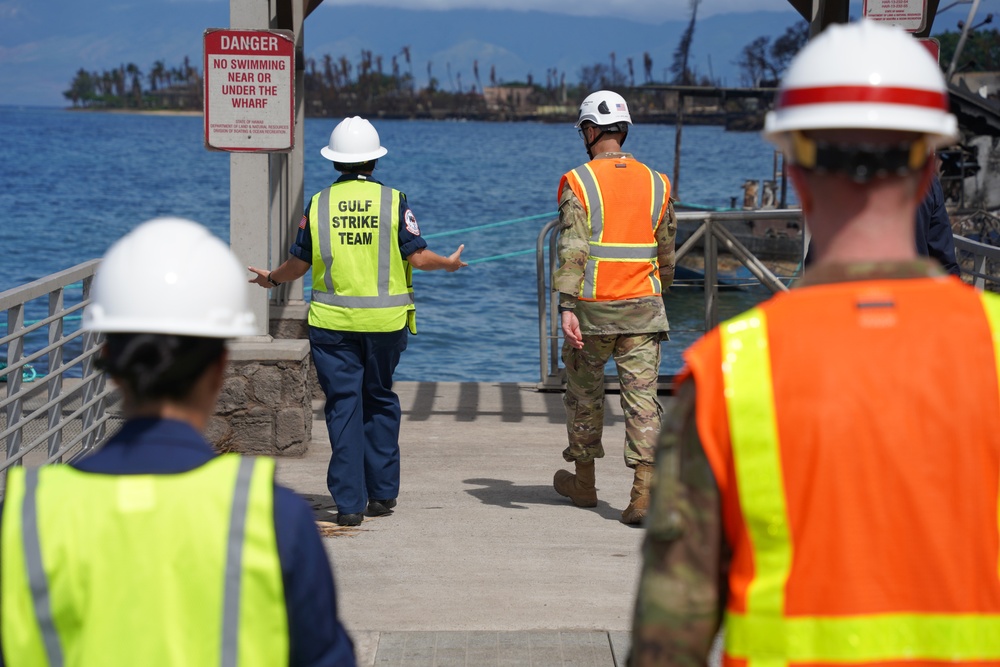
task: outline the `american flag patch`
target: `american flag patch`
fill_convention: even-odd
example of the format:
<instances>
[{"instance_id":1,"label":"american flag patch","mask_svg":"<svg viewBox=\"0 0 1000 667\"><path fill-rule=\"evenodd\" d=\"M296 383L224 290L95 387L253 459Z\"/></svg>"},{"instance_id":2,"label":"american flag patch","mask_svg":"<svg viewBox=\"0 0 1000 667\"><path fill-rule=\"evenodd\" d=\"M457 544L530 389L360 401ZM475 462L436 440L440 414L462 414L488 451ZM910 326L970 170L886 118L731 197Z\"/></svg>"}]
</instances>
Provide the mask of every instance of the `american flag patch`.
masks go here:
<instances>
[{"instance_id":1,"label":"american flag patch","mask_svg":"<svg viewBox=\"0 0 1000 667\"><path fill-rule=\"evenodd\" d=\"M307 217L303 216L298 226L300 230L304 230L306 228L307 224Z\"/></svg>"},{"instance_id":2,"label":"american flag patch","mask_svg":"<svg viewBox=\"0 0 1000 667\"><path fill-rule=\"evenodd\" d=\"M626 108L624 103L616 103L616 110L621 111L625 111L625 107Z\"/></svg>"}]
</instances>

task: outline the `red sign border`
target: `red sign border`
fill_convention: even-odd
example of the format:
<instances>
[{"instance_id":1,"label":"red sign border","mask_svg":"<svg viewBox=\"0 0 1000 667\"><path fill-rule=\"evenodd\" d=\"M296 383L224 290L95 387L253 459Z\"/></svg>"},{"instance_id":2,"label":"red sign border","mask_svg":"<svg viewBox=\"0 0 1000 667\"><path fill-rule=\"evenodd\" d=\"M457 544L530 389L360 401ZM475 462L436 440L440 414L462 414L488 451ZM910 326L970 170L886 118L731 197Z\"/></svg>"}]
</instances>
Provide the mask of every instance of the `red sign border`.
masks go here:
<instances>
[{"instance_id":1,"label":"red sign border","mask_svg":"<svg viewBox=\"0 0 1000 667\"><path fill-rule=\"evenodd\" d=\"M295 75L296 71L295 54L295 39L292 30L281 29L207 28L203 35L203 94L204 144L207 150L242 153L286 153L294 150L295 136ZM229 147L216 146L209 143L210 112L208 75L209 67L209 53L207 47L208 35L220 32L276 36L290 44L290 56L289 81L291 94L289 114L289 126L291 130L291 142L288 147L276 148L265 148ZM215 53L211 55L221 55Z\"/></svg>"}]
</instances>

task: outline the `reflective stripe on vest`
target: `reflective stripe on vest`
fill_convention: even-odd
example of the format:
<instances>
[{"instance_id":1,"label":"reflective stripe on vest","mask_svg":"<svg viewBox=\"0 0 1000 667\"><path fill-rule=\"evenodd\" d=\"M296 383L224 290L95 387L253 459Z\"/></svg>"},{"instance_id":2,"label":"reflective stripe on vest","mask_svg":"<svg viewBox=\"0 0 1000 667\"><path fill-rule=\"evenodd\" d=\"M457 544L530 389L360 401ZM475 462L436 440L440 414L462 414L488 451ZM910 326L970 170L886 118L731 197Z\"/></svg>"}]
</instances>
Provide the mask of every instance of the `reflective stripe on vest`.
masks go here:
<instances>
[{"instance_id":1,"label":"reflective stripe on vest","mask_svg":"<svg viewBox=\"0 0 1000 667\"><path fill-rule=\"evenodd\" d=\"M605 204L592 161L570 172L579 184L582 203L587 213L590 227L590 250L584 272L580 295L582 300L601 300L658 295L662 289L658 274L657 257L657 245L653 236L666 209L667 193L663 180L657 173L636 160L629 160L628 164L645 169L650 179L651 196L649 213L651 224L650 230L652 242L638 243L617 243L605 241ZM648 278L645 288L638 293L607 295L599 286L601 262L621 262L638 264L634 272L644 279Z\"/></svg>"},{"instance_id":2,"label":"reflective stripe on vest","mask_svg":"<svg viewBox=\"0 0 1000 667\"><path fill-rule=\"evenodd\" d=\"M4 511L3 546L3 568L4 656L19 655L29 664L58 666L143 664L148 665L217 664L223 667L288 664L287 620L273 522L273 460L225 455L195 470L175 475L92 475L63 466L28 470L17 468L9 470L7 502L18 508L18 519ZM166 541L179 529L193 532L173 540L185 546L158 565L154 562L160 552L132 529L137 525L164 532ZM64 514L73 522L72 511L62 508L82 492L95 501L80 503L101 513L90 525L82 514L83 534L68 530L53 518ZM135 608L122 609L122 599L131 594L119 586L140 586L152 576L162 579ZM188 558L200 558L199 573L193 584L169 576ZM198 535L198 526L211 530L226 497L225 535ZM123 629L120 614L139 614L149 630ZM185 511L171 511L177 505L157 503L159 497L191 498ZM90 533L111 536L103 557L103 544L89 543ZM191 523L191 508L201 502L204 524ZM122 635L111 649L106 642L117 626ZM115 563L120 550L131 554L131 560ZM197 618L202 634L192 631L189 618ZM33 609L33 616L9 614L27 608ZM218 589L212 585L212 570L217 567ZM192 599L204 603L200 610L190 609ZM95 554L106 563L93 569ZM202 592L183 591L194 584ZM204 545L201 551L191 552L192 545ZM130 576L129 567L135 567L139 577ZM11 558L17 548L24 558ZM181 635L191 644L176 643ZM198 495L209 484L213 491ZM177 591L161 595L163 587ZM115 608L102 608L108 599Z\"/></svg>"},{"instance_id":3,"label":"reflective stripe on vest","mask_svg":"<svg viewBox=\"0 0 1000 667\"><path fill-rule=\"evenodd\" d=\"M253 458L241 457L234 490L230 518L228 540L226 551L224 599L222 631L221 663L222 667L236 667L239 650L239 625L243 554L250 483L255 462Z\"/></svg>"},{"instance_id":4,"label":"reflective stripe on vest","mask_svg":"<svg viewBox=\"0 0 1000 667\"><path fill-rule=\"evenodd\" d=\"M746 660L749 666L775 667L792 663L850 663L934 660L1000 661L1000 614L933 614L899 613L858 614L849 616L785 617L785 592L792 566L793 554L784 490L766 317L758 307L720 327L723 380L737 490L752 553L754 575L747 588L744 613L726 611L726 656ZM996 377L1000 378L1000 300L980 295L993 338Z\"/></svg>"},{"instance_id":5,"label":"reflective stripe on vest","mask_svg":"<svg viewBox=\"0 0 1000 667\"><path fill-rule=\"evenodd\" d=\"M54 626L49 595L48 582L42 562L37 515L37 495L38 469L26 469L25 474L25 490L22 505L22 521L24 556L36 618L41 632L48 663L51 667L63 667L63 653L61 644Z\"/></svg>"},{"instance_id":6,"label":"reflective stripe on vest","mask_svg":"<svg viewBox=\"0 0 1000 667\"><path fill-rule=\"evenodd\" d=\"M390 295L390 264L394 230L392 225L386 225L381 218L378 230L378 261L377 296L349 296L336 294L330 269L324 271L324 282L327 292L314 292L312 299L324 304L349 308L378 308L409 305L413 304L412 293ZM328 268L332 263L331 227L327 224L318 226L321 253ZM321 221L331 219L330 202L331 189L327 188L320 193L318 217ZM393 190L386 186L380 186L380 218L384 211L392 215Z\"/></svg>"},{"instance_id":7,"label":"reflective stripe on vest","mask_svg":"<svg viewBox=\"0 0 1000 667\"><path fill-rule=\"evenodd\" d=\"M339 330L370 331L396 331L405 325L408 311L414 310L411 269L399 253L396 235L400 223L393 188L365 181L348 181L325 189L314 197L310 209L310 222L316 240L313 251L313 284L309 320L310 325ZM378 224L373 243L354 246L359 254L352 259L363 261L364 253L377 252L371 271L348 271L354 286L338 285L333 273L338 270L332 237L333 208L342 200L337 196L360 197L360 193L378 187ZM340 277L344 277L344 267L340 266Z\"/></svg>"}]
</instances>

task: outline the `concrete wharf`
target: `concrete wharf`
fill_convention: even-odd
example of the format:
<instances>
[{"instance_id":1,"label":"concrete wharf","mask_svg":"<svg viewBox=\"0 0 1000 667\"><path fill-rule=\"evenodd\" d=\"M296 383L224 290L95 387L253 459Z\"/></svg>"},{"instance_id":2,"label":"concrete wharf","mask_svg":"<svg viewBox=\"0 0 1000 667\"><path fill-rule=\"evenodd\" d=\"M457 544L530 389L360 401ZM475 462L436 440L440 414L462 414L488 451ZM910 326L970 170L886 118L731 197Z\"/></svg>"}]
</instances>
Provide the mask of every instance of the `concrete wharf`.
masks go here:
<instances>
[{"instance_id":1,"label":"concrete wharf","mask_svg":"<svg viewBox=\"0 0 1000 667\"><path fill-rule=\"evenodd\" d=\"M558 467L572 468L560 457L566 441L562 393L539 392L532 383L396 382L403 414L400 440L402 480L399 502L394 515L367 519L352 530L334 525L335 510L324 483L330 449L320 400L314 402L313 438L303 458L279 458L278 479L313 503L336 579L340 617L354 640L359 665L366 667L523 666L548 667L623 667L628 652L632 611L638 578L643 529L621 524L618 516L627 504L632 477L623 460L624 422L616 393L607 395L604 440L606 457L597 462L598 507L579 509L552 489L552 476ZM664 406L673 399L665 395L659 397Z\"/></svg>"}]
</instances>

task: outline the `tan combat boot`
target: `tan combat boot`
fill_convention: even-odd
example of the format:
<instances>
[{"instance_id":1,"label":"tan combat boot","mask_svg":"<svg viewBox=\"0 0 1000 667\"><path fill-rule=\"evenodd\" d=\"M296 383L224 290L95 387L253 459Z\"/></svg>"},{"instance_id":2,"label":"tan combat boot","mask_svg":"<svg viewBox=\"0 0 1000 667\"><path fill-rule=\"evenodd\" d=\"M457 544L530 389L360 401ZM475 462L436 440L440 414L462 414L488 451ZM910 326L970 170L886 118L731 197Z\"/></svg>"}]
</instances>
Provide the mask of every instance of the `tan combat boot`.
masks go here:
<instances>
[{"instance_id":1,"label":"tan combat boot","mask_svg":"<svg viewBox=\"0 0 1000 667\"><path fill-rule=\"evenodd\" d=\"M655 466L648 464L637 464L634 473L634 481L631 493L631 502L623 512L620 521L625 524L640 524L647 515L650 503L650 497L649 492Z\"/></svg>"},{"instance_id":2,"label":"tan combat boot","mask_svg":"<svg viewBox=\"0 0 1000 667\"><path fill-rule=\"evenodd\" d=\"M598 502L595 485L595 464L592 460L586 463L575 462L576 475L561 469L554 474L553 486L560 495L570 498L575 506L582 507L595 507Z\"/></svg>"}]
</instances>

